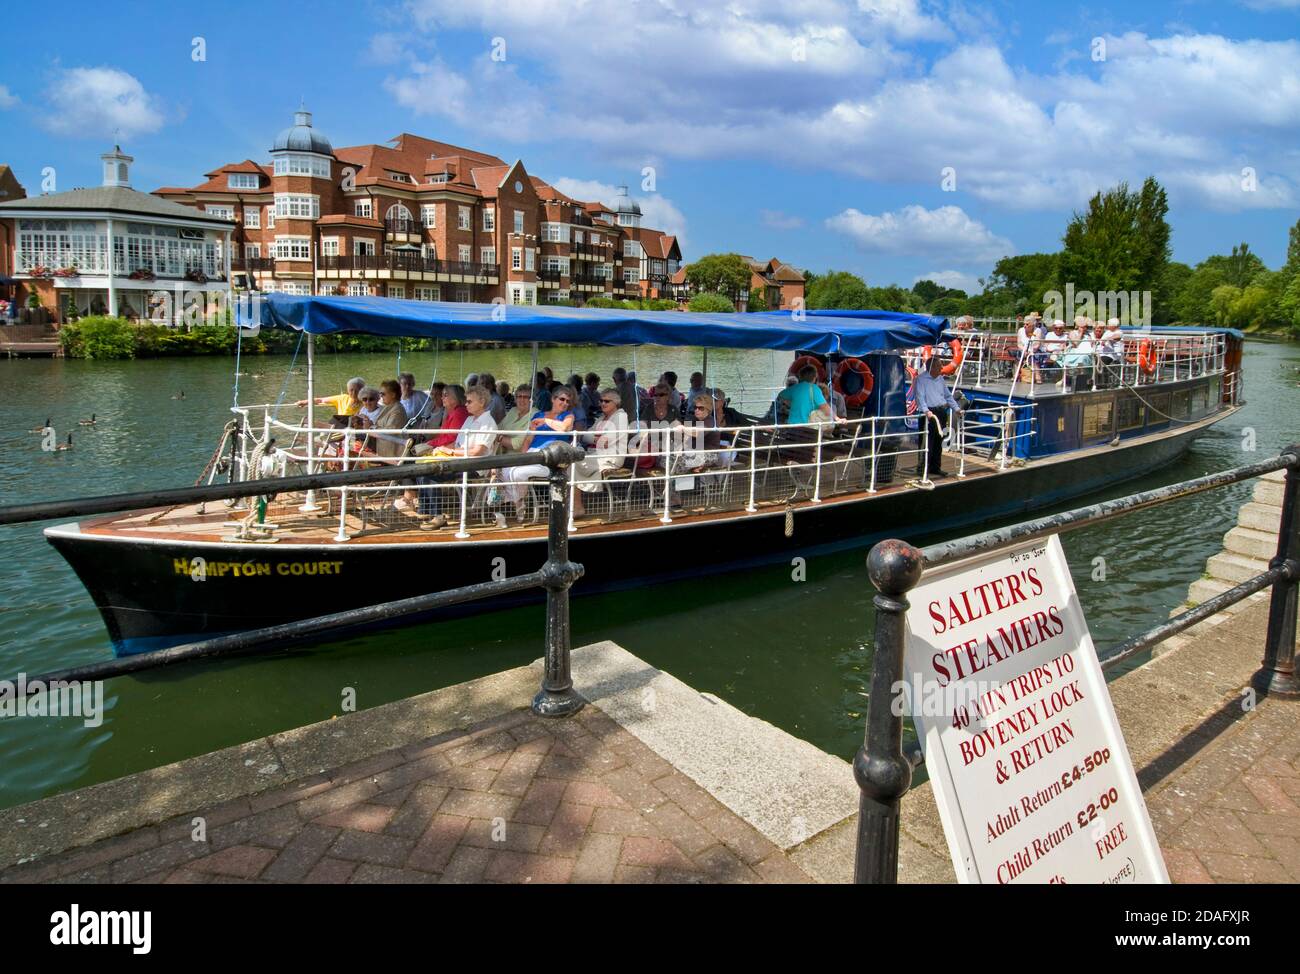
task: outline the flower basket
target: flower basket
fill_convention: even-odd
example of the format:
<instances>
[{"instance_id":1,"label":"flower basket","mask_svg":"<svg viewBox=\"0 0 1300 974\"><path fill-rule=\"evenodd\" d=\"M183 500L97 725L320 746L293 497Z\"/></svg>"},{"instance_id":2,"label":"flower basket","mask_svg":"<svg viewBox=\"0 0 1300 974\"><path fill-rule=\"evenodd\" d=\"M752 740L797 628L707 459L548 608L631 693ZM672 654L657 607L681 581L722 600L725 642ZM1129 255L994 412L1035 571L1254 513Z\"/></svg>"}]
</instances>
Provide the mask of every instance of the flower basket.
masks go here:
<instances>
[{"instance_id":1,"label":"flower basket","mask_svg":"<svg viewBox=\"0 0 1300 974\"><path fill-rule=\"evenodd\" d=\"M128 275L128 279L133 280L151 281L155 280L155 275L153 271L147 268L137 268Z\"/></svg>"},{"instance_id":2,"label":"flower basket","mask_svg":"<svg viewBox=\"0 0 1300 974\"><path fill-rule=\"evenodd\" d=\"M74 265L60 268L53 271L51 276L62 278L72 278L79 277L79 269Z\"/></svg>"},{"instance_id":3,"label":"flower basket","mask_svg":"<svg viewBox=\"0 0 1300 974\"><path fill-rule=\"evenodd\" d=\"M29 277L36 279L48 279L54 276L54 272L49 268L43 265L38 265L33 267L27 272Z\"/></svg>"}]
</instances>

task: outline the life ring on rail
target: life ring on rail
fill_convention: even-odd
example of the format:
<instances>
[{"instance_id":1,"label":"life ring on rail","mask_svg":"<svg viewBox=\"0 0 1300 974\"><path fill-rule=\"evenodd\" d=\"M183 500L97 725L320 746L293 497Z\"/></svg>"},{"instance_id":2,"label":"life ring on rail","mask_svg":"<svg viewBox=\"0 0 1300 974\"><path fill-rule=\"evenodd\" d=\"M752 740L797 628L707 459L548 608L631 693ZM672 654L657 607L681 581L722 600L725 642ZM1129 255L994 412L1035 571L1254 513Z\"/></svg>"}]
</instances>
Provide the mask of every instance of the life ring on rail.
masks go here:
<instances>
[{"instance_id":1,"label":"life ring on rail","mask_svg":"<svg viewBox=\"0 0 1300 974\"><path fill-rule=\"evenodd\" d=\"M849 358L840 362L834 375L833 388L844 396L846 405L853 408L859 407L867 401L874 386L874 377L868 365L859 358Z\"/></svg>"},{"instance_id":2,"label":"life ring on rail","mask_svg":"<svg viewBox=\"0 0 1300 974\"><path fill-rule=\"evenodd\" d=\"M952 375L956 373L964 358L964 352L961 340L953 339L949 344L952 354L951 360L942 366L941 371L941 375Z\"/></svg>"},{"instance_id":3,"label":"life ring on rail","mask_svg":"<svg viewBox=\"0 0 1300 974\"><path fill-rule=\"evenodd\" d=\"M796 376L806 366L810 365L816 368L819 381L826 381L827 377L827 372L826 365L816 357L812 355L804 355L797 358L791 365L788 370L787 375Z\"/></svg>"},{"instance_id":4,"label":"life ring on rail","mask_svg":"<svg viewBox=\"0 0 1300 974\"><path fill-rule=\"evenodd\" d=\"M1150 339L1145 339L1140 343L1137 361L1140 368L1149 375L1155 373L1157 366L1157 355L1153 344Z\"/></svg>"}]
</instances>

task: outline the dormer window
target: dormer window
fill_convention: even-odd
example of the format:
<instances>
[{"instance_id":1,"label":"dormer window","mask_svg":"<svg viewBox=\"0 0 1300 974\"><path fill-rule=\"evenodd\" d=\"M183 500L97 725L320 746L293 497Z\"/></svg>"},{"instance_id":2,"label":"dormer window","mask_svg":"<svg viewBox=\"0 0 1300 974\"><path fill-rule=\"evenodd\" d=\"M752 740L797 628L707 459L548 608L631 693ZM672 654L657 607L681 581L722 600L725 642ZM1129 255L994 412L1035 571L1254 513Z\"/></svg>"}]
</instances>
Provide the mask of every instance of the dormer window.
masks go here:
<instances>
[{"instance_id":1,"label":"dormer window","mask_svg":"<svg viewBox=\"0 0 1300 974\"><path fill-rule=\"evenodd\" d=\"M259 178L256 174L246 173L228 173L228 188L234 190L255 190L259 188Z\"/></svg>"},{"instance_id":2,"label":"dormer window","mask_svg":"<svg viewBox=\"0 0 1300 974\"><path fill-rule=\"evenodd\" d=\"M433 185L441 185L446 184L449 180L449 175L444 172L442 173L436 173L430 176L429 182Z\"/></svg>"}]
</instances>

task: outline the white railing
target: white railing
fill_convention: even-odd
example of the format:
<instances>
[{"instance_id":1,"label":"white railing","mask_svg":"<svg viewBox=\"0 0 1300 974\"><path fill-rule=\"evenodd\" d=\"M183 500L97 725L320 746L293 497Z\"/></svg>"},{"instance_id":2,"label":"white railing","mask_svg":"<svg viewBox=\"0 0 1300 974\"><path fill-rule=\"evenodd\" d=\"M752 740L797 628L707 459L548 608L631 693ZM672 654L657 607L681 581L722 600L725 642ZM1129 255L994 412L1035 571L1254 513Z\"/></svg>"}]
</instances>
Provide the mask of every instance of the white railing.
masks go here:
<instances>
[{"instance_id":1,"label":"white railing","mask_svg":"<svg viewBox=\"0 0 1300 974\"><path fill-rule=\"evenodd\" d=\"M917 484L930 485L924 462L932 436L946 436L958 477L966 477L968 456L1005 469L1019 442L1033 436L1033 426L1019 422L1035 408L1030 403L971 409L950 430L939 430L916 416L917 429L908 429L906 416L877 416L834 423L756 424L720 428L678 424L635 426L627 430L627 449L603 455L612 472L602 474L592 495L603 500L605 520L644 518L657 513L661 524L672 524L672 513L689 494L694 508L755 512L763 506L788 505L801 500L819 504L829 497L853 493L876 494L883 485L894 482L911 456ZM409 527L417 523L390 503L412 492L411 514L440 515L458 524L456 538L469 538L471 526L498 524L514 515L509 506L488 493L506 486L495 478L472 482L466 474L459 481L357 486L327 490L321 515L337 519L336 541L348 541L349 518L359 518L364 526ZM247 424L256 410L262 409L261 430L250 426L237 455L238 477L257 477L250 456L274 436L277 445L267 452L276 475L285 475L291 466L346 470L362 463L373 465L417 462L414 456L378 457L367 451L376 436L424 437L458 434L456 429L363 430L307 427L271 417L272 406L236 408ZM290 517L298 511L293 498L281 497L274 503L274 519ZM717 432L720 445L707 448L687 441ZM585 432L567 434L581 446ZM437 476L437 463L429 463L430 478ZM571 476L571 496L580 488ZM525 483L525 508L530 504Z\"/></svg>"}]
</instances>

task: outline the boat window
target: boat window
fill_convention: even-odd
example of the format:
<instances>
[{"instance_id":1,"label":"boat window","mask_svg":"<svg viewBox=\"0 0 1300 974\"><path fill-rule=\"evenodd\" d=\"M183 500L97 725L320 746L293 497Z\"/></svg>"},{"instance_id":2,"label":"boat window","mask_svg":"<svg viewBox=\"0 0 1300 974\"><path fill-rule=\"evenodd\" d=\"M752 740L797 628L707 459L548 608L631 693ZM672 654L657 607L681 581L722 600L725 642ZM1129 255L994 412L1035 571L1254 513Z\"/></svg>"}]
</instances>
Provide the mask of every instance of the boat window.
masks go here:
<instances>
[{"instance_id":1,"label":"boat window","mask_svg":"<svg viewBox=\"0 0 1300 974\"><path fill-rule=\"evenodd\" d=\"M1190 394L1190 390L1185 389L1173 392L1172 407L1169 411L1171 416L1175 419L1187 419L1190 415L1190 407L1191 401Z\"/></svg>"},{"instance_id":2,"label":"boat window","mask_svg":"<svg viewBox=\"0 0 1300 974\"><path fill-rule=\"evenodd\" d=\"M1114 404L1112 400L1089 404L1083 407L1083 428L1082 435L1084 440L1111 434L1113 426L1113 410Z\"/></svg>"},{"instance_id":3,"label":"boat window","mask_svg":"<svg viewBox=\"0 0 1300 974\"><path fill-rule=\"evenodd\" d=\"M1120 401L1118 405L1118 427L1120 431L1143 427L1145 421L1145 404L1136 398L1130 397Z\"/></svg>"},{"instance_id":4,"label":"boat window","mask_svg":"<svg viewBox=\"0 0 1300 974\"><path fill-rule=\"evenodd\" d=\"M1147 400L1150 414L1150 423L1155 424L1167 422L1171 414L1170 394L1166 392L1149 396Z\"/></svg>"},{"instance_id":5,"label":"boat window","mask_svg":"<svg viewBox=\"0 0 1300 974\"><path fill-rule=\"evenodd\" d=\"M1222 397L1222 390L1221 379L1217 377L1212 380L1209 388L1210 394L1209 403L1216 404L1220 402Z\"/></svg>"}]
</instances>

